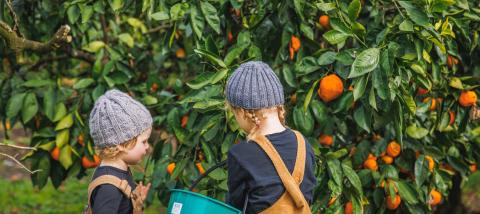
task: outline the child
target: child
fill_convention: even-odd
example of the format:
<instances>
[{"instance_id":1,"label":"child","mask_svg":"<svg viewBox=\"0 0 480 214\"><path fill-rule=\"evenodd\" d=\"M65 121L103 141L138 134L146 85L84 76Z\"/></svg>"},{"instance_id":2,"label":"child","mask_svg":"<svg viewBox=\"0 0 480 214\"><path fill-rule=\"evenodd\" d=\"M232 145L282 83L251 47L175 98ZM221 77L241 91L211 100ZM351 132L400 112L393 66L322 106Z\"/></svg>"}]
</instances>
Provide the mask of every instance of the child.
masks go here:
<instances>
[{"instance_id":1,"label":"child","mask_svg":"<svg viewBox=\"0 0 480 214\"><path fill-rule=\"evenodd\" d=\"M314 154L309 144L299 132L290 129L285 126L284 111L284 99L283 88L278 78L268 65L262 62L252 61L240 65L227 81L226 92L227 103L233 111L239 126L248 133L248 141L239 143L233 146L228 154L228 188L227 203L247 213L310 213L309 205L312 201L314 188L316 184L316 179L314 175Z\"/></svg>"},{"instance_id":2,"label":"child","mask_svg":"<svg viewBox=\"0 0 480 214\"><path fill-rule=\"evenodd\" d=\"M99 213L103 214L124 213L141 213L143 209L142 204L150 187L150 183L145 187L141 182L136 186L128 166L138 164L149 148L148 139L150 137L152 122L152 117L148 110L140 102L136 101L128 95L118 90L113 89L107 92L96 101L90 115L89 124L91 136L102 160L100 165L95 171L91 182L89 186L89 205L85 213Z\"/></svg>"}]
</instances>

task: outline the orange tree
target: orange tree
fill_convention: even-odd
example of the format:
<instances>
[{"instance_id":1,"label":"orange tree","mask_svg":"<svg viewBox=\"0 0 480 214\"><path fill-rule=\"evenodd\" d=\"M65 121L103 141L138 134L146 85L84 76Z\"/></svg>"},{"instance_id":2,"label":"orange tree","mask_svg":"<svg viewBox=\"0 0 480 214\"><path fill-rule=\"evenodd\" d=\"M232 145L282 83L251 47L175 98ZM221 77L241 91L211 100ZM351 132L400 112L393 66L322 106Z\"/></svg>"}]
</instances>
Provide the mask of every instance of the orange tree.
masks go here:
<instances>
[{"instance_id":1,"label":"orange tree","mask_svg":"<svg viewBox=\"0 0 480 214\"><path fill-rule=\"evenodd\" d=\"M168 189L187 187L208 168L225 159L229 148L245 136L239 129L231 112L225 111L223 88L228 77L238 64L250 60L263 60L271 65L285 86L288 125L302 132L313 147L317 158L315 199L312 208L315 212L371 213L392 210L415 213L431 212L441 204L456 203L455 197L448 197L468 175L475 171L479 159L480 129L478 121L477 98L480 72L478 31L480 24L480 9L475 1L457 0L399 1L393 0L243 1L108 0L43 1L7 1L0 2L0 55L2 59L0 113L8 138L9 130L16 122L32 132L31 146L38 149L25 157L33 168L43 170L32 175L33 184L42 188L49 179L56 187L68 176L83 177L86 169L98 165L88 128L88 115L94 101L109 88L120 88L141 101L150 109L154 117L153 152L143 177L154 184L149 198L156 196L165 204L168 200ZM227 191L226 169L217 169L200 182L195 191L223 200Z\"/></svg>"}]
</instances>

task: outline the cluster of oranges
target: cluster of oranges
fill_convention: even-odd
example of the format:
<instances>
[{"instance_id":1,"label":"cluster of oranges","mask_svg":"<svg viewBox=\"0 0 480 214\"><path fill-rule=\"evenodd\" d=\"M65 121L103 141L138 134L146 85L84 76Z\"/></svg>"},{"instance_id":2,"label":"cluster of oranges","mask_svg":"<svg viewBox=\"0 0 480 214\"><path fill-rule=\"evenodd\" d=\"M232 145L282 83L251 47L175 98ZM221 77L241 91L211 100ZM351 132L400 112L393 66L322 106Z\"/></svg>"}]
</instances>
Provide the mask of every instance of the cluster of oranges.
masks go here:
<instances>
[{"instance_id":1,"label":"cluster of oranges","mask_svg":"<svg viewBox=\"0 0 480 214\"><path fill-rule=\"evenodd\" d=\"M92 160L86 156L83 156L81 160L82 164L83 167L87 169L90 168L94 168L100 165L101 160L98 155L95 154L92 156L93 160ZM56 146L50 151L50 155L52 158L53 159L57 161L60 161L60 158L61 148L60 148ZM85 146L83 133L82 135L81 133L77 138L78 145Z\"/></svg>"}]
</instances>

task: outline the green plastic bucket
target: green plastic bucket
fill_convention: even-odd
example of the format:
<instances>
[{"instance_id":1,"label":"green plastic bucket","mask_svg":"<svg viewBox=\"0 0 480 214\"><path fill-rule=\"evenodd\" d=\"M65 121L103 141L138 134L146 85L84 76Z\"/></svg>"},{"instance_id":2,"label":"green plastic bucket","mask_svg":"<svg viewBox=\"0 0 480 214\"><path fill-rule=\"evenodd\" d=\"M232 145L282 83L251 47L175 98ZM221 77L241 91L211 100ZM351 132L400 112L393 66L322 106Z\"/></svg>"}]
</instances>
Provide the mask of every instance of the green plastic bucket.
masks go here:
<instances>
[{"instance_id":1,"label":"green plastic bucket","mask_svg":"<svg viewBox=\"0 0 480 214\"><path fill-rule=\"evenodd\" d=\"M242 214L242 212L235 208L217 200L208 197L201 194L196 193L186 190L172 189L169 203L168 208L168 214Z\"/></svg>"}]
</instances>

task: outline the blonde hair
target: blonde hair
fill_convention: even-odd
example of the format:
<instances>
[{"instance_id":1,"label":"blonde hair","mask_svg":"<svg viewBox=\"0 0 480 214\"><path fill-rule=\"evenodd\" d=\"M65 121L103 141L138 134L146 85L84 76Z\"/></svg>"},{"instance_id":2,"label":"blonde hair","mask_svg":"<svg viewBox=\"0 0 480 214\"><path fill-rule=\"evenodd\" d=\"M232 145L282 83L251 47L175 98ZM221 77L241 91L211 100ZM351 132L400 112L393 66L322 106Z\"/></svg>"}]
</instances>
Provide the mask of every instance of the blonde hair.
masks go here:
<instances>
[{"instance_id":1,"label":"blonde hair","mask_svg":"<svg viewBox=\"0 0 480 214\"><path fill-rule=\"evenodd\" d=\"M101 148L97 147L96 149L98 154L101 159L112 160L116 159L125 151L120 150L117 146L110 146L108 147ZM137 137L134 137L134 138L127 141L123 143L118 145L119 146L125 149L129 150L133 148L136 145L137 141Z\"/></svg>"},{"instance_id":2,"label":"blonde hair","mask_svg":"<svg viewBox=\"0 0 480 214\"><path fill-rule=\"evenodd\" d=\"M277 111L278 117L282 125L286 127L285 116L285 109L284 105L280 105L267 108L259 109L251 110L253 109L246 109L239 107L232 106L232 105L227 102L227 107L233 110L234 111L238 111L243 110L245 113L245 117L254 125L253 127L248 134L247 137L248 140L252 140L255 136L256 135L260 125L261 121L265 118L264 114L265 110L267 110L276 109Z\"/></svg>"}]
</instances>

